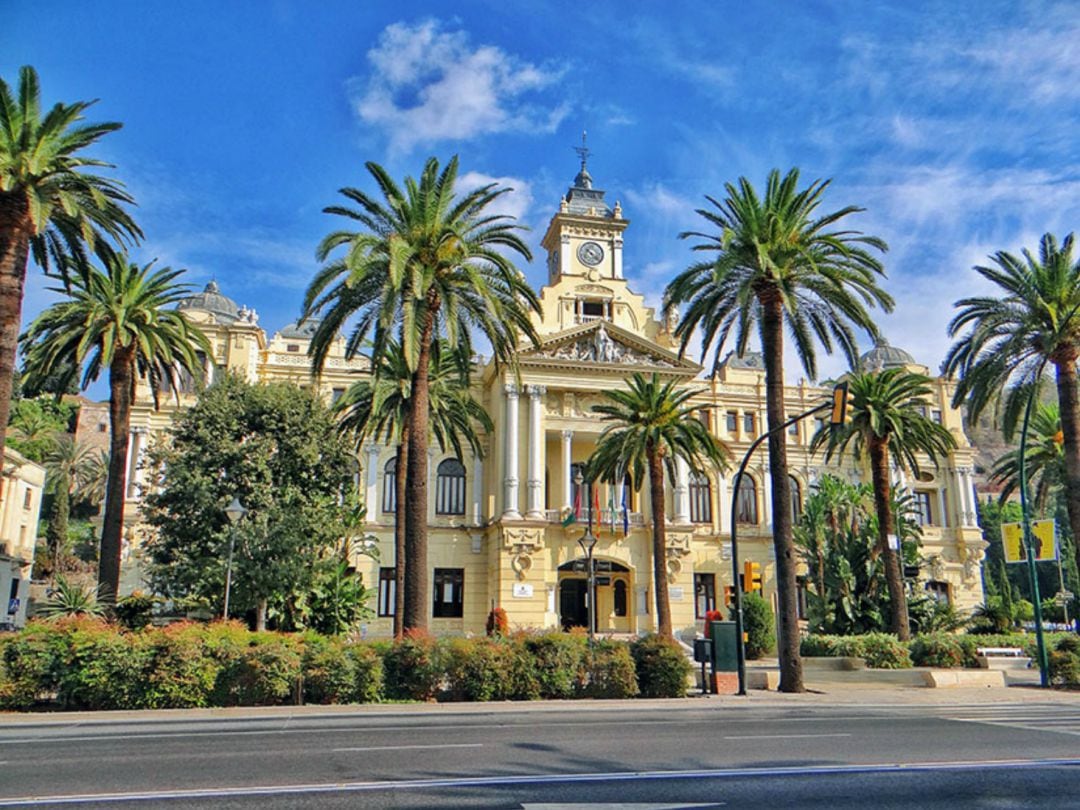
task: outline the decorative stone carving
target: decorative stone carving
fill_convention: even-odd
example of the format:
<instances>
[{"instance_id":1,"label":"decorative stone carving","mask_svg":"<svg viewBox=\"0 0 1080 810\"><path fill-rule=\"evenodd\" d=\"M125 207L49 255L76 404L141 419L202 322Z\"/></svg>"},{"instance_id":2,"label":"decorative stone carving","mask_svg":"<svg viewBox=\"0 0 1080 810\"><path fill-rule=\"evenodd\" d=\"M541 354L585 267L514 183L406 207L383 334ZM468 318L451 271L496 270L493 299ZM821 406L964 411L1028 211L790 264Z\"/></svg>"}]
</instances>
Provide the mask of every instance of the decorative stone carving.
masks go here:
<instances>
[{"instance_id":1,"label":"decorative stone carving","mask_svg":"<svg viewBox=\"0 0 1080 810\"><path fill-rule=\"evenodd\" d=\"M526 546L518 546L515 550L514 554L511 560L511 567L519 581L525 580L532 566L532 559L530 555L530 547Z\"/></svg>"},{"instance_id":2,"label":"decorative stone carving","mask_svg":"<svg viewBox=\"0 0 1080 810\"><path fill-rule=\"evenodd\" d=\"M543 530L539 528L505 528L502 533L505 548L527 548L531 553L543 547Z\"/></svg>"},{"instance_id":3,"label":"decorative stone carving","mask_svg":"<svg viewBox=\"0 0 1080 810\"><path fill-rule=\"evenodd\" d=\"M691 543L693 532L668 532L666 535L666 550L669 558L689 555L691 551Z\"/></svg>"},{"instance_id":4,"label":"decorative stone carving","mask_svg":"<svg viewBox=\"0 0 1080 810\"><path fill-rule=\"evenodd\" d=\"M612 339L601 322L598 329L590 334L580 336L577 340L537 352L532 356L537 358L612 364L635 365L669 368L674 368L675 364L666 359L640 351Z\"/></svg>"},{"instance_id":5,"label":"decorative stone carving","mask_svg":"<svg viewBox=\"0 0 1080 810\"><path fill-rule=\"evenodd\" d=\"M928 560L931 576L936 580L943 580L945 576L946 570L945 562L940 555L934 555Z\"/></svg>"}]
</instances>

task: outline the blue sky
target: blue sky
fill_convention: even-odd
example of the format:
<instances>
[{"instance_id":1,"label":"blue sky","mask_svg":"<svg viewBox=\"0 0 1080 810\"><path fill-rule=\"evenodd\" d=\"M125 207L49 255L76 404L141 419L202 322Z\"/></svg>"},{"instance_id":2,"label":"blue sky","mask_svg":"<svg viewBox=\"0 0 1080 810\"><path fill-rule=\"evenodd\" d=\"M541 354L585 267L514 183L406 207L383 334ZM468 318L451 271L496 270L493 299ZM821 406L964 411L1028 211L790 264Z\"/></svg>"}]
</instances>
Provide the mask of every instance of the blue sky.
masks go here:
<instances>
[{"instance_id":1,"label":"blue sky","mask_svg":"<svg viewBox=\"0 0 1080 810\"><path fill-rule=\"evenodd\" d=\"M880 320L889 339L935 369L949 344L944 330L956 298L984 289L970 268L994 251L1034 247L1046 230L1065 236L1080 221L1080 6L1067 2L693 2L318 2L24 2L8 2L0 43L0 76L11 82L22 63L38 68L45 102L98 98L90 119L122 121L125 129L103 141L96 154L114 163L139 203L136 214L147 236L136 256L188 269L194 285L216 278L227 295L256 309L269 332L296 318L304 288L315 270L314 247L337 224L320 210L338 201L338 187L368 184L363 162L374 159L398 178L418 173L426 157L460 154L466 183L498 178L515 189L504 204L526 226L537 258L525 272L538 288L545 276L538 240L577 168L573 147L588 130L591 174L631 221L624 248L630 285L656 303L667 280L692 259L678 232L699 225L694 209L743 174L760 187L769 169L799 166L806 178L831 177L827 206L864 205L852 225L889 241L887 288L897 300L897 312ZM26 314L31 317L50 299L36 271L28 286ZM823 376L842 369L841 361L821 359Z\"/></svg>"}]
</instances>

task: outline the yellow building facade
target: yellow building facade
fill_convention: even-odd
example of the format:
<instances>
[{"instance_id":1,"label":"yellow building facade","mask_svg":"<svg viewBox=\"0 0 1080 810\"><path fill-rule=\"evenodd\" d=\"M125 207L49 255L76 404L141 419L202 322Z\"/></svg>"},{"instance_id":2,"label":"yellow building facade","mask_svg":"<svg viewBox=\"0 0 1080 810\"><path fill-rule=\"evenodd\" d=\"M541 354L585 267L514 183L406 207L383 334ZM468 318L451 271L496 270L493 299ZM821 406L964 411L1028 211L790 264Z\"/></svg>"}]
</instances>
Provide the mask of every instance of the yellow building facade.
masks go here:
<instances>
[{"instance_id":1,"label":"yellow building facade","mask_svg":"<svg viewBox=\"0 0 1080 810\"><path fill-rule=\"evenodd\" d=\"M556 628L587 624L593 600L599 632L634 633L656 629L648 490L633 483L597 486L593 503L597 593L589 600L581 540L590 504L581 493L581 521L563 525L578 503L576 472L590 455L604 426L590 409L637 371L694 388L700 416L738 461L766 424L764 370L760 355L729 356L714 379L703 379L699 365L677 355L672 314L662 318L632 289L623 265L623 241L629 225L618 202L610 207L583 167L552 217L543 239L549 281L539 292L541 311L533 317L541 345L522 345L516 372L483 363L474 380L475 392L495 423L483 456L458 459L433 447L429 452L429 576L433 630L437 633L482 633L489 610L502 606L514 628ZM816 426L812 418L793 427L787 436L793 503L771 504L766 450L762 447L748 467L750 478L733 505L730 470L695 477L684 464L666 488L667 542L664 561L674 627L689 631L698 626L706 608L723 607L724 588L733 584L729 523L736 509L740 559L759 563L766 597L775 603L776 584L770 525L775 508L798 509L821 475L830 472L855 480L870 479L855 463L829 468L808 450ZM982 600L980 563L985 545L976 523L972 452L946 381L937 378L927 414L951 430L959 447L936 471L930 466L917 481L899 479L918 499L924 524L923 557L918 586L966 611ZM312 327L289 326L267 338L254 313L226 298L213 282L180 306L207 333L215 352L207 361L207 377L226 369L251 381L291 380L299 385L316 385L330 401L369 372L366 360L345 361L343 342L336 345L318 382L311 380L307 354ZM369 443L360 452L360 486L367 509L366 532L379 557L358 556L355 564L378 595L371 635L389 634L392 623L394 448ZM127 548L138 548L142 455L153 434L168 427L173 407L155 413L141 394L132 425ZM831 391L802 382L786 387L786 411L792 415L821 404ZM902 365L926 372L904 351L880 343L862 358L869 369ZM125 569L125 590L139 586L138 554L130 554ZM189 391L180 395L181 407L191 402Z\"/></svg>"},{"instance_id":2,"label":"yellow building facade","mask_svg":"<svg viewBox=\"0 0 1080 810\"><path fill-rule=\"evenodd\" d=\"M2 485L0 496L0 596L4 600L0 608L0 628L22 627L26 620L35 545L46 475L45 469L40 465L28 460L11 448L5 448Z\"/></svg>"}]
</instances>

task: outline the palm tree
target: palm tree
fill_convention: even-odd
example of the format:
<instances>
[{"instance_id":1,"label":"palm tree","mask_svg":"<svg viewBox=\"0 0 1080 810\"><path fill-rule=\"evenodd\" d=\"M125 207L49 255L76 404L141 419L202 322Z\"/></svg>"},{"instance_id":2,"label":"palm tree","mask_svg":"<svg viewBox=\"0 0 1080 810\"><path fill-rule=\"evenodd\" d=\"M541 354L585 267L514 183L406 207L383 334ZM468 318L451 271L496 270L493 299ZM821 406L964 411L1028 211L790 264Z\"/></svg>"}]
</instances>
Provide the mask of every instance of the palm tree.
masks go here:
<instances>
[{"instance_id":1,"label":"palm tree","mask_svg":"<svg viewBox=\"0 0 1080 810\"><path fill-rule=\"evenodd\" d=\"M688 404L695 391L688 389L676 390L676 380L662 384L655 372L649 380L638 372L629 381L629 389L606 392L608 402L593 406L592 411L609 424L601 434L587 466L589 480L623 481L628 471L639 489L648 471L653 529L653 563L658 633L668 637L672 636L666 565L664 478L665 467L671 480L676 478L676 459L683 459L695 473L702 473L705 461L717 469L725 465L726 451L695 415L700 406Z\"/></svg>"},{"instance_id":2,"label":"palm tree","mask_svg":"<svg viewBox=\"0 0 1080 810\"><path fill-rule=\"evenodd\" d=\"M1061 488L1065 480L1063 445L1064 439L1058 405L1037 403L1033 412L1030 424L1030 434L1027 447L1026 474L1029 481L1034 481L1033 505L1038 512L1044 513L1052 495ZM1019 488L1019 449L1013 449L998 459L991 473L991 481L1003 485L998 499L1003 503Z\"/></svg>"},{"instance_id":3,"label":"palm tree","mask_svg":"<svg viewBox=\"0 0 1080 810\"><path fill-rule=\"evenodd\" d=\"M855 372L848 377L850 403L849 422L839 429L820 432L815 438L811 448L817 448L828 436L827 461L851 448L858 455L866 455L870 465L878 533L876 555L883 555L891 609L892 630L902 641L911 638L899 550L890 547L889 536L897 534L892 503L891 465L917 476L920 470L919 455L925 455L934 466L956 446L955 439L945 427L935 422L919 410L921 403L932 394L930 378L901 368L891 368L876 372Z\"/></svg>"},{"instance_id":4,"label":"palm tree","mask_svg":"<svg viewBox=\"0 0 1080 810\"><path fill-rule=\"evenodd\" d=\"M392 340L387 343L388 354L384 355L371 379L357 382L340 398L334 409L341 414L341 429L353 434L358 449L367 440L393 442L398 449L395 464L395 584L394 636L400 637L404 629L404 579L408 561L405 545L405 491L408 444L403 438L409 411L412 378L399 344ZM476 456L483 456L483 445L477 426L488 433L495 428L488 414L472 395L469 387L472 365L471 359L442 339L433 346L429 377L430 430L444 453L450 447L459 460L463 457L462 439Z\"/></svg>"},{"instance_id":5,"label":"palm tree","mask_svg":"<svg viewBox=\"0 0 1080 810\"><path fill-rule=\"evenodd\" d=\"M64 274L67 257L85 265L87 246L105 259L111 252L108 238L121 243L137 241L142 234L122 205L133 203L120 182L84 171L88 168L110 165L83 155L86 149L121 126L116 123L85 125L80 123L92 102L58 103L42 117L37 74L31 66L22 67L16 93L0 78L0 459L3 453L9 414L27 263L32 250L35 262L48 272L51 265Z\"/></svg>"},{"instance_id":6,"label":"palm tree","mask_svg":"<svg viewBox=\"0 0 1080 810\"><path fill-rule=\"evenodd\" d=\"M351 187L340 192L357 207L331 206L324 210L358 223L362 230L339 230L325 237L316 253L321 262L342 248L345 254L327 263L317 274L306 292L303 318L323 317L313 336L310 350L315 370L320 371L333 342L347 320L356 319L345 347L350 358L370 336L374 362L388 354L388 341L397 336L411 377L409 414L404 429L408 445L405 516L407 555L404 628L421 629L427 627L427 463L430 363L436 339L443 336L471 357L474 332L489 342L496 363L514 365L520 335L539 345L529 313L540 311L537 297L506 253L532 259L511 217L489 213L489 207L509 189L490 184L460 196L454 194L459 162L455 156L442 171L434 157L428 160L419 181L408 177L403 191L377 163L366 164L384 200Z\"/></svg>"},{"instance_id":7,"label":"palm tree","mask_svg":"<svg viewBox=\"0 0 1080 810\"><path fill-rule=\"evenodd\" d=\"M55 436L45 458L45 465L48 476L48 488L54 496L46 532L47 543L53 558L54 571L58 569L59 556L67 544L71 498L74 490L86 477L93 451L88 445L77 441L72 434L62 433Z\"/></svg>"},{"instance_id":8,"label":"palm tree","mask_svg":"<svg viewBox=\"0 0 1080 810\"><path fill-rule=\"evenodd\" d=\"M725 186L727 195L723 202L707 196L714 209L697 209L717 233L685 232L680 237L703 239L692 249L715 255L684 270L669 284L664 297L664 307L688 304L675 332L685 353L696 329L701 328L702 358L714 351L713 374L717 373L726 342L734 329L736 352L743 354L756 325L764 358L772 504L790 503L785 431L777 429L785 422L783 353L785 324L792 337L803 368L811 379L816 378L815 339L830 353L835 340L853 368L858 353L852 326L877 334L866 306L880 305L886 312L892 309L892 299L877 285L884 268L870 250L883 252L888 248L882 240L853 231L831 229L840 220L863 209L851 206L821 215L817 213L829 181L816 180L804 189L798 190L799 171L794 169L782 178L776 169L769 174L765 197L761 200L746 177ZM796 589L796 561L789 510L776 507L772 518L778 577L781 691L804 691L799 644Z\"/></svg>"},{"instance_id":9,"label":"palm tree","mask_svg":"<svg viewBox=\"0 0 1080 810\"><path fill-rule=\"evenodd\" d=\"M1025 248L1021 258L1001 250L990 257L994 266L975 266L973 270L1002 290L1002 297L983 296L960 299L954 305L961 310L949 325L950 337L967 330L950 349L943 366L947 374L960 373L953 405L967 401L968 419L975 420L986 407L1004 395L1005 433L1011 434L1024 403L1041 380L1044 367L1048 363L1054 367L1061 424L1066 502L1073 537L1080 537L1080 389L1077 382L1077 359L1080 355L1080 261L1073 258L1074 235L1070 234L1059 244L1050 232L1042 236L1038 258ZM1080 543L1076 555L1080 561Z\"/></svg>"},{"instance_id":10,"label":"palm tree","mask_svg":"<svg viewBox=\"0 0 1080 810\"><path fill-rule=\"evenodd\" d=\"M109 472L101 541L99 584L103 600L114 603L119 585L121 548L131 410L140 377L149 381L156 407L160 391L166 386L178 391L180 371L195 375L202 373L200 351L211 357L211 348L205 335L175 310L165 309L185 297L189 287L175 282L183 271L164 268L153 271L153 262L141 267L118 254L101 269L91 266L72 278L66 293L67 299L47 309L32 323L23 339L27 370L36 376L44 376L58 364L71 363L84 370L81 385L84 390L108 368L110 392L110 439Z\"/></svg>"}]
</instances>

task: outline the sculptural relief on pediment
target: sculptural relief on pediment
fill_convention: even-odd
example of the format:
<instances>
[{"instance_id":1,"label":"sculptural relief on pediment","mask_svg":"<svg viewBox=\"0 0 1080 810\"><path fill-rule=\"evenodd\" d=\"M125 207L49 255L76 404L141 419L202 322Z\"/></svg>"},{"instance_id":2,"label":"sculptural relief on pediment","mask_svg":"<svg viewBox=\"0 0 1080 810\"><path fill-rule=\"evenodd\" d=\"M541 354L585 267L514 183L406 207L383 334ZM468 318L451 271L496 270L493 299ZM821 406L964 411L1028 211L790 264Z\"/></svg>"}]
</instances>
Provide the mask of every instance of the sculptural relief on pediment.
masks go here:
<instances>
[{"instance_id":1,"label":"sculptural relief on pediment","mask_svg":"<svg viewBox=\"0 0 1080 810\"><path fill-rule=\"evenodd\" d=\"M560 345L541 350L530 355L535 358L539 358L577 362L586 362L673 368L677 365L667 359L644 352L612 339L601 324L596 331Z\"/></svg>"}]
</instances>

